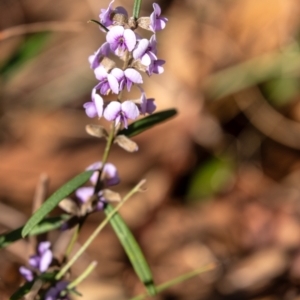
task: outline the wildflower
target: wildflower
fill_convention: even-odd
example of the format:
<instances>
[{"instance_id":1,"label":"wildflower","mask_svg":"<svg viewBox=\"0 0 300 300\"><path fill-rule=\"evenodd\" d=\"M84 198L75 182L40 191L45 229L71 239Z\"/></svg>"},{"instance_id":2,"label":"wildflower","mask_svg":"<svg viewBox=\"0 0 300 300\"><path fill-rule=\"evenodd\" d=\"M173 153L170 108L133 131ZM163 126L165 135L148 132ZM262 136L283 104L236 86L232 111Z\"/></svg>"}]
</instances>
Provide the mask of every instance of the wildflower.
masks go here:
<instances>
[{"instance_id":1,"label":"wildflower","mask_svg":"<svg viewBox=\"0 0 300 300\"><path fill-rule=\"evenodd\" d=\"M106 186L110 186L117 185L120 181L120 180L117 169L112 163L106 163L104 166L103 171L104 185ZM99 172L100 171L98 170L102 168L102 162L98 161L100 162L96 162L87 167L86 170L95 170L95 171L91 177L90 180L94 185L96 184Z\"/></svg>"},{"instance_id":2,"label":"wildflower","mask_svg":"<svg viewBox=\"0 0 300 300\"><path fill-rule=\"evenodd\" d=\"M150 76L154 73L155 74L162 74L164 72L164 68L161 66L166 63L164 62L166 61L159 59L155 60L154 59L148 67L146 71L149 76Z\"/></svg>"},{"instance_id":3,"label":"wildflower","mask_svg":"<svg viewBox=\"0 0 300 300\"><path fill-rule=\"evenodd\" d=\"M161 15L161 9L159 5L155 3L153 3L154 12L150 15L150 29L154 32L164 29L168 20L166 17L159 16Z\"/></svg>"},{"instance_id":4,"label":"wildflower","mask_svg":"<svg viewBox=\"0 0 300 300\"><path fill-rule=\"evenodd\" d=\"M114 1L115 0L112 0L109 5L107 9L101 9L101 11L99 17L101 24L102 24L106 27L108 27L114 24L115 24L114 18L114 15L120 14L127 18L128 16L128 14L124 7L118 7L115 9L114 10L111 8Z\"/></svg>"},{"instance_id":5,"label":"wildflower","mask_svg":"<svg viewBox=\"0 0 300 300\"><path fill-rule=\"evenodd\" d=\"M145 92L141 89L142 92L140 100L140 110L141 114L147 114L145 113L151 114L155 111L156 107L155 102L154 104L155 99L153 98L149 98L147 99Z\"/></svg>"},{"instance_id":6,"label":"wildflower","mask_svg":"<svg viewBox=\"0 0 300 300\"><path fill-rule=\"evenodd\" d=\"M95 87L95 89L100 91L100 94L105 95L109 94L110 90L111 91L116 94L119 92L119 84L117 78L112 74L114 73L107 73L106 69L101 65L99 65L94 71L96 77L99 81L99 82Z\"/></svg>"},{"instance_id":7,"label":"wildflower","mask_svg":"<svg viewBox=\"0 0 300 300\"><path fill-rule=\"evenodd\" d=\"M104 117L109 121L115 121L116 124L123 123L125 128L129 127L128 126L128 119L134 120L135 119L140 115L139 110L136 104L135 104L131 101L127 100L122 103L115 101L110 102L104 111Z\"/></svg>"},{"instance_id":8,"label":"wildflower","mask_svg":"<svg viewBox=\"0 0 300 300\"><path fill-rule=\"evenodd\" d=\"M149 39L151 40L143 39L139 40L137 47L133 50L133 58L136 59L140 59L141 63L146 66L150 65L152 61L157 59L156 54L157 51L156 46L156 40L155 35L151 35L153 36Z\"/></svg>"},{"instance_id":9,"label":"wildflower","mask_svg":"<svg viewBox=\"0 0 300 300\"><path fill-rule=\"evenodd\" d=\"M47 270L50 265L52 261L53 255L51 250L50 249L51 243L47 241L43 242L41 242L38 246L38 254L34 255L29 258L29 264L32 268L37 270L42 273L43 273ZM32 281L34 277L34 272L30 269L23 266L19 269L20 272L27 281Z\"/></svg>"},{"instance_id":10,"label":"wildflower","mask_svg":"<svg viewBox=\"0 0 300 300\"><path fill-rule=\"evenodd\" d=\"M107 42L103 44L94 54L89 56L88 61L89 59L90 66L92 69L96 69L100 64L103 58L109 56L110 50L110 46Z\"/></svg>"},{"instance_id":11,"label":"wildflower","mask_svg":"<svg viewBox=\"0 0 300 300\"><path fill-rule=\"evenodd\" d=\"M115 69L111 71L114 71L114 77L115 75L118 80L120 85L120 90L123 90L125 87L126 86L128 91L130 91L132 84L142 84L143 82L142 77L139 72L132 68L128 68L124 71L120 70L122 69L115 68Z\"/></svg>"},{"instance_id":12,"label":"wildflower","mask_svg":"<svg viewBox=\"0 0 300 300\"><path fill-rule=\"evenodd\" d=\"M136 44L136 36L134 32L130 29L126 29L125 30L123 26L116 26L112 28L111 28L107 34L106 37L107 42L110 44L110 49L118 56L122 56L126 51L130 51L129 52L133 50Z\"/></svg>"},{"instance_id":13,"label":"wildflower","mask_svg":"<svg viewBox=\"0 0 300 300\"><path fill-rule=\"evenodd\" d=\"M103 107L104 103L103 99L100 95L96 93L96 89L93 89L92 92L92 101L84 103L83 106L88 117L93 118L97 116L100 118L102 117L103 111Z\"/></svg>"},{"instance_id":14,"label":"wildflower","mask_svg":"<svg viewBox=\"0 0 300 300\"><path fill-rule=\"evenodd\" d=\"M69 283L65 281L58 281L55 286L50 288L45 295L45 300L66 300L71 299L66 295L62 296L60 295L62 291L66 290L67 287Z\"/></svg>"}]
</instances>

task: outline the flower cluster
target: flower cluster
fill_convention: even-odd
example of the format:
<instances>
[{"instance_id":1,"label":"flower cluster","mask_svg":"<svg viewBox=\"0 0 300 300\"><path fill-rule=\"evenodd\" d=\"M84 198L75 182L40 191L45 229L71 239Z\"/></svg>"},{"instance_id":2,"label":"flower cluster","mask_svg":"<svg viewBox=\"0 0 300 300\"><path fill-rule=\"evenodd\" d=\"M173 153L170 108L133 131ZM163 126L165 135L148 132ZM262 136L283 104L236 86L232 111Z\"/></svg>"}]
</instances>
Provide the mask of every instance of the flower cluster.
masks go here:
<instances>
[{"instance_id":1,"label":"flower cluster","mask_svg":"<svg viewBox=\"0 0 300 300\"><path fill-rule=\"evenodd\" d=\"M135 120L141 114L150 114L154 112L156 108L153 98L147 98L145 93L141 85L144 81L139 71L147 73L150 77L153 74L160 74L164 72L163 65L165 61L157 58L156 39L156 32L165 28L167 22L167 18L161 16L161 10L158 4L154 3L153 6L154 10L149 17L142 17L136 20L132 17L128 19L128 12L122 7L112 8L114 0L110 3L107 9L102 9L99 18L100 18L101 30L106 29L106 41L94 54L89 57L90 66L94 71L95 76L98 81L97 85L93 88L91 96L91 101L85 103L83 106L88 117L92 118L96 117L100 118L103 117L109 121L114 121L116 125L121 124L127 129L128 124L128 120ZM139 99L122 101L121 97L123 90L130 91L134 84L139 88L141 95ZM138 27L151 31L153 34L149 40L138 35L135 31ZM113 60L109 58L110 56L117 57L124 62L123 68L118 68ZM114 101L104 101L103 96L110 94L110 93L118 95Z\"/></svg>"},{"instance_id":2,"label":"flower cluster","mask_svg":"<svg viewBox=\"0 0 300 300\"><path fill-rule=\"evenodd\" d=\"M95 162L86 168L87 171L91 170L94 171L89 181L91 185L78 188L75 192L76 200L70 198L66 198L59 203L59 207L74 217L71 218L62 225L62 230L68 229L72 227L77 224L80 219L91 213L105 209L105 204L109 202L120 201L120 196L119 194L108 189L110 187L118 184L120 180L116 167L112 163L107 163L103 166L102 162ZM99 175L101 177L98 179Z\"/></svg>"},{"instance_id":3,"label":"flower cluster","mask_svg":"<svg viewBox=\"0 0 300 300\"><path fill-rule=\"evenodd\" d=\"M43 241L45 242L40 242L37 248L37 254L33 255L29 258L29 262L30 268L22 266L19 269L22 276L29 282L33 281L37 276L46 272L51 264L53 259L53 254L50 248L52 244L48 241ZM46 290L44 299L49 300L65 300L69 299L66 292L64 296L60 296L61 292L66 290L67 286L69 283L65 281L58 281L55 285Z\"/></svg>"},{"instance_id":4,"label":"flower cluster","mask_svg":"<svg viewBox=\"0 0 300 300\"><path fill-rule=\"evenodd\" d=\"M29 259L29 264L31 268L27 268L23 266L21 266L19 270L20 272L27 281L31 281L35 278L35 273L44 273L49 267L52 261L53 257L52 251L50 249L51 244L47 241L43 242L41 242L38 246L37 253L36 255L32 255Z\"/></svg>"},{"instance_id":5,"label":"flower cluster","mask_svg":"<svg viewBox=\"0 0 300 300\"><path fill-rule=\"evenodd\" d=\"M116 167L110 163L106 163L102 171L103 175L102 186L103 187L97 194L94 203L92 203L92 210L103 210L106 202L109 202L109 199L106 199L104 191L106 191L103 188L115 185L117 185L120 181ZM77 198L79 199L81 204L87 203L91 198L94 194L94 187L97 183L98 178L99 174L99 171L102 167L102 162L96 162L89 166L86 170L93 170L95 171L91 177L90 180L93 186L85 187L78 188L75 193Z\"/></svg>"}]
</instances>

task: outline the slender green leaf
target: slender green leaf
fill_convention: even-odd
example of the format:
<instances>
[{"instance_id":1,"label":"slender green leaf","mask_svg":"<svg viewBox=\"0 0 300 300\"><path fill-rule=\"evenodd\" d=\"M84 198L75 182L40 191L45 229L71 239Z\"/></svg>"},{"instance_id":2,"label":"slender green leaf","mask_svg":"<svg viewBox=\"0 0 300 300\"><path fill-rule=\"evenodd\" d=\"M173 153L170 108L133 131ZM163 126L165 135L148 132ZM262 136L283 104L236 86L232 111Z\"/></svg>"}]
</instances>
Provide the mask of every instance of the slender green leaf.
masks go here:
<instances>
[{"instance_id":1,"label":"slender green leaf","mask_svg":"<svg viewBox=\"0 0 300 300\"><path fill-rule=\"evenodd\" d=\"M131 262L136 273L145 286L147 290L149 295L156 295L156 290L150 268L138 244L130 230L120 215L116 212L112 218L110 219L110 223L112 226L121 243ZM106 216L107 215L112 212L114 208L109 203L105 209Z\"/></svg>"},{"instance_id":2,"label":"slender green leaf","mask_svg":"<svg viewBox=\"0 0 300 300\"><path fill-rule=\"evenodd\" d=\"M215 269L216 266L214 264L210 264L206 266L200 268L184 274L177 277L157 286L157 292L161 292L167 289L168 288L183 282L192 278L202 273L210 271L214 269ZM148 295L146 294L142 294L130 299L131 300L142 300L146 298L147 298Z\"/></svg>"},{"instance_id":3,"label":"slender green leaf","mask_svg":"<svg viewBox=\"0 0 300 300\"><path fill-rule=\"evenodd\" d=\"M39 53L40 53L45 44L49 37L49 33L44 32L42 33L33 34L27 37L17 50L0 68L0 74L5 77L11 76L16 71L17 71L31 59L35 57Z\"/></svg>"},{"instance_id":4,"label":"slender green leaf","mask_svg":"<svg viewBox=\"0 0 300 300\"><path fill-rule=\"evenodd\" d=\"M171 110L167 110L156 113L148 116L129 125L127 129L123 129L117 133L119 134L117 135L126 135L127 137L131 137L136 135L152 127L153 126L165 121L170 118L176 115L177 113L176 109L169 109Z\"/></svg>"},{"instance_id":5,"label":"slender green leaf","mask_svg":"<svg viewBox=\"0 0 300 300\"><path fill-rule=\"evenodd\" d=\"M22 299L24 295L26 295L31 289L34 283L34 281L30 281L32 282L26 282L13 294L10 298L10 300L15 300Z\"/></svg>"},{"instance_id":6,"label":"slender green leaf","mask_svg":"<svg viewBox=\"0 0 300 300\"><path fill-rule=\"evenodd\" d=\"M82 185L90 178L94 171L85 171L72 179L60 188L46 200L42 206L34 213L25 225L21 233L23 238L24 237L29 234L34 227L50 212L57 206L59 202L69 195L79 187Z\"/></svg>"},{"instance_id":7,"label":"slender green leaf","mask_svg":"<svg viewBox=\"0 0 300 300\"><path fill-rule=\"evenodd\" d=\"M134 1L133 12L133 16L135 20L137 20L139 16L141 4L142 2L142 0L136 0Z\"/></svg>"},{"instance_id":8,"label":"slender green leaf","mask_svg":"<svg viewBox=\"0 0 300 300\"><path fill-rule=\"evenodd\" d=\"M34 227L29 234L30 235L36 235L44 233L58 228L62 226L70 217L70 215L64 214L62 215L57 217L53 217L42 220L39 224ZM12 231L0 235L0 249L8 246L12 243L22 238L21 231L22 233L23 227L21 227Z\"/></svg>"}]
</instances>

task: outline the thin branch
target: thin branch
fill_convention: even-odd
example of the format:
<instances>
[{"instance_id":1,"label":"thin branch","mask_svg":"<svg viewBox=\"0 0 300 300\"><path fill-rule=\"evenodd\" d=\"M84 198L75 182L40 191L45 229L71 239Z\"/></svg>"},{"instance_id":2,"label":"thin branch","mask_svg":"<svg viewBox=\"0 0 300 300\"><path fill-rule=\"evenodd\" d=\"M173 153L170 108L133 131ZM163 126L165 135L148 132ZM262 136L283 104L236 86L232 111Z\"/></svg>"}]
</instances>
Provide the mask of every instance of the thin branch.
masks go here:
<instances>
[{"instance_id":1,"label":"thin branch","mask_svg":"<svg viewBox=\"0 0 300 300\"><path fill-rule=\"evenodd\" d=\"M43 32L47 31L54 32L79 32L83 29L84 25L83 23L79 22L69 22L54 21L50 22L40 22L20 25L8 28L4 30L0 31L0 41L11 38L17 36L26 34L31 33Z\"/></svg>"}]
</instances>

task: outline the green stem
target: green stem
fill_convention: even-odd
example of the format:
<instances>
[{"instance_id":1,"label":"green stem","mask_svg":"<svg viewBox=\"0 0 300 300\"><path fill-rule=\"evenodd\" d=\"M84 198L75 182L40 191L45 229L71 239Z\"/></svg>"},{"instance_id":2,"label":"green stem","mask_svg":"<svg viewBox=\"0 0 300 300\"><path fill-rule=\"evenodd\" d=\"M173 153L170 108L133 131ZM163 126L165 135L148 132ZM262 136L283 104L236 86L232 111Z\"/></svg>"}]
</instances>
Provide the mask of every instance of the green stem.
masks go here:
<instances>
[{"instance_id":1,"label":"green stem","mask_svg":"<svg viewBox=\"0 0 300 300\"><path fill-rule=\"evenodd\" d=\"M55 279L57 280L61 279L64 275L76 261L84 252L97 236L101 231L108 223L113 216L125 203L133 194L139 191L142 184L144 184L145 180L143 180L137 184L123 199L110 214L106 217L104 221L98 225L98 226L78 251L67 263L60 271L56 276Z\"/></svg>"},{"instance_id":2,"label":"green stem","mask_svg":"<svg viewBox=\"0 0 300 300\"><path fill-rule=\"evenodd\" d=\"M80 227L78 224L74 230L72 237L69 244L67 248L65 257L68 257L70 254L78 237L80 229Z\"/></svg>"},{"instance_id":3,"label":"green stem","mask_svg":"<svg viewBox=\"0 0 300 300\"><path fill-rule=\"evenodd\" d=\"M192 271L185 274L179 276L156 287L156 291L159 292L161 292L172 286L185 281L198 275L205 272L213 270L216 266L213 263L208 265ZM142 300L150 296L146 293L143 294L141 294L130 299L131 300Z\"/></svg>"},{"instance_id":4,"label":"green stem","mask_svg":"<svg viewBox=\"0 0 300 300\"><path fill-rule=\"evenodd\" d=\"M90 264L83 273L67 286L67 289L71 289L75 287L79 284L94 270L98 263L95 261L94 261L90 263Z\"/></svg>"}]
</instances>

